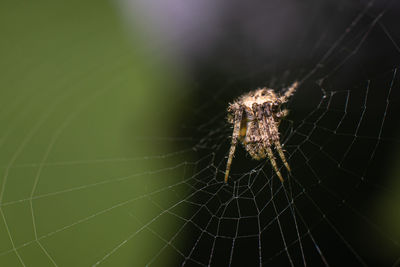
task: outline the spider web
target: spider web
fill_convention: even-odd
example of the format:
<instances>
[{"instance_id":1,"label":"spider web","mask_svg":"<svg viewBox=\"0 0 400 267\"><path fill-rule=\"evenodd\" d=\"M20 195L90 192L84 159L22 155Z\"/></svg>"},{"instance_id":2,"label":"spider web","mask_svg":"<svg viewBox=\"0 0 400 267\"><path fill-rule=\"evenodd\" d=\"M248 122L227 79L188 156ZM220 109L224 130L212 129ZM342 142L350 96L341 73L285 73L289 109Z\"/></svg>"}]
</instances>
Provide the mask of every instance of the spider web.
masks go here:
<instances>
[{"instance_id":1,"label":"spider web","mask_svg":"<svg viewBox=\"0 0 400 267\"><path fill-rule=\"evenodd\" d=\"M67 31L52 41L31 43L28 50L22 41L16 49L22 54L6 57L2 65L4 85L12 89L2 92L0 154L2 174L0 192L0 266L214 266L305 266L370 265L397 266L400 262L398 201L399 188L397 163L399 142L397 124L399 92L400 33L395 24L399 9L395 2L368 1L352 5L340 3L323 12L320 5L311 4L310 25L296 43L291 39L272 57L253 55L246 43L239 43L239 49L249 51L236 57L239 62L232 66L232 49L215 56L206 71L198 70L185 82L185 91L162 75L147 84L157 94L137 93L131 86L142 87L147 77L157 72L160 61L148 59L151 53L163 54L162 45L153 47L150 54L131 53L131 42L116 37L124 34L116 17L99 23L110 7L104 3L96 7L96 16L76 15L84 26L72 34ZM297 80L301 85L287 106L291 113L280 125L281 139L292 173L279 166L286 181L282 184L267 161L253 161L238 144L228 184L223 181L232 130L226 122L226 104L248 90L263 86L282 90ZM319 27L316 23L331 11L333 22ZM63 23L63 17L50 17L38 24L39 28L49 22ZM38 31L43 36L52 36L56 27ZM62 43L68 44L61 52L53 48ZM21 36L15 31L10 44ZM28 51L45 44L42 50ZM89 42L88 32L96 37ZM54 62L63 62L54 69Z\"/></svg>"}]
</instances>

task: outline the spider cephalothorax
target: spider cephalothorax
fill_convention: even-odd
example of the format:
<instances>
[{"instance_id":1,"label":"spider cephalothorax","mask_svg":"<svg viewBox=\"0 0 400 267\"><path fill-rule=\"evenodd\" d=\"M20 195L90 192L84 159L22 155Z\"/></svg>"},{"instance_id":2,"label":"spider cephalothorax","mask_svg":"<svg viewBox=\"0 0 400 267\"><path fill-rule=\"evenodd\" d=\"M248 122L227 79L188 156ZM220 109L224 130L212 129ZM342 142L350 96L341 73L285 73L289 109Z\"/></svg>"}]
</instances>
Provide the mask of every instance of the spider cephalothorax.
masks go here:
<instances>
[{"instance_id":1,"label":"spider cephalothorax","mask_svg":"<svg viewBox=\"0 0 400 267\"><path fill-rule=\"evenodd\" d=\"M233 131L231 145L225 173L225 182L227 182L231 165L237 142L237 140L241 141L247 151L253 159L260 160L268 157L274 170L282 183L283 178L277 166L273 153L272 148L275 148L288 171L290 171L290 168L285 157L280 141L278 129L281 119L289 113L287 109L281 110L281 105L287 102L293 94L298 86L298 82L294 82L281 96L277 95L273 89L263 88L244 94L228 106L228 122L233 124Z\"/></svg>"}]
</instances>

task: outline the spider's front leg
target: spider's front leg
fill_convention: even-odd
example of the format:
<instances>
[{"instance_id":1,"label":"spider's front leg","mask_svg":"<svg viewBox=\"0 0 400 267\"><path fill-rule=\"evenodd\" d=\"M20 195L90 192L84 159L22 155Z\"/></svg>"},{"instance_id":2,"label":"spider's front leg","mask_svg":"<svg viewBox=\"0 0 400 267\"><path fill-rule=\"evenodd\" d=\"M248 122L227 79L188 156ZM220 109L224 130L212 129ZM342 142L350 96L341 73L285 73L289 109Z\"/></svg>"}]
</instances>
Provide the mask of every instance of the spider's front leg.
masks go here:
<instances>
[{"instance_id":1,"label":"spider's front leg","mask_svg":"<svg viewBox=\"0 0 400 267\"><path fill-rule=\"evenodd\" d=\"M263 138L263 145L266 151L268 157L275 172L282 183L284 182L283 176L282 175L279 170L274 156L271 147L271 143L270 141L273 133L270 128L265 119L266 117L272 119L272 116L267 116L271 114L269 110L268 110L267 114L264 114L264 111L262 106L255 103L254 105L253 103L253 113L255 110L255 114L258 121L259 129L259 130L266 135L266 138Z\"/></svg>"},{"instance_id":2,"label":"spider's front leg","mask_svg":"<svg viewBox=\"0 0 400 267\"><path fill-rule=\"evenodd\" d=\"M274 144L277 151L280 156L280 157L286 168L290 173L291 171L290 167L289 165L284 154L284 152L278 137L278 139L274 140Z\"/></svg>"},{"instance_id":3,"label":"spider's front leg","mask_svg":"<svg viewBox=\"0 0 400 267\"><path fill-rule=\"evenodd\" d=\"M272 116L264 116L262 117L263 121L263 123L268 130L269 132L271 141L273 142L278 153L282 161L289 172L291 171L290 167L288 163L284 154L283 149L280 142L279 131L279 129L280 119L288 114L288 110L286 109L276 114L276 116L279 118L278 122L277 120L276 122ZM264 111L266 115L271 114L270 106L268 105L264 105Z\"/></svg>"},{"instance_id":4,"label":"spider's front leg","mask_svg":"<svg viewBox=\"0 0 400 267\"><path fill-rule=\"evenodd\" d=\"M227 182L228 180L230 170L238 139L240 131L240 126L242 121L243 109L245 109L241 106L237 107L232 107L234 114L234 119L233 124L234 122L234 127L231 141L231 145L227 162L226 168L224 181Z\"/></svg>"}]
</instances>

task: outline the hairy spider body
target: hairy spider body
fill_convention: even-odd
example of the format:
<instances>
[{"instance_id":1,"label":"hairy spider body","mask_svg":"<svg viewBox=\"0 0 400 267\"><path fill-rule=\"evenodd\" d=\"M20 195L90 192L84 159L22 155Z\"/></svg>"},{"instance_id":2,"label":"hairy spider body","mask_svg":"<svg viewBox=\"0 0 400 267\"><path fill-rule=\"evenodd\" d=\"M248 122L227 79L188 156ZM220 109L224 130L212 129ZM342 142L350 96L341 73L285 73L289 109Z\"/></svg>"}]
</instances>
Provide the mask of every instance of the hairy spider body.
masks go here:
<instances>
[{"instance_id":1,"label":"hairy spider body","mask_svg":"<svg viewBox=\"0 0 400 267\"><path fill-rule=\"evenodd\" d=\"M288 115L288 109L281 110L281 105L287 102L294 93L299 83L294 82L285 92L282 96L277 95L273 89L263 88L244 94L228 106L228 122L233 124L233 131L231 145L225 173L225 183L228 180L230 169L237 142L239 140L253 159L258 160L264 159L268 157L275 172L282 183L284 180L277 166L272 148L275 148L288 171L290 172L290 168L283 151L280 141L278 129L281 119Z\"/></svg>"}]
</instances>

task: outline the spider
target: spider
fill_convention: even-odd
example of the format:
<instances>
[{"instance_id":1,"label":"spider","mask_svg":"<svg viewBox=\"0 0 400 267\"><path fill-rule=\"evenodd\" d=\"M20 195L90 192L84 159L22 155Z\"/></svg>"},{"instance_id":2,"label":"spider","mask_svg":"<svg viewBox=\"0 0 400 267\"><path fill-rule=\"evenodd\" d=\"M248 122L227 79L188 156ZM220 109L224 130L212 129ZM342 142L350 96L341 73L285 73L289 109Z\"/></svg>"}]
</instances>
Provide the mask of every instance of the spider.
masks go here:
<instances>
[{"instance_id":1,"label":"spider","mask_svg":"<svg viewBox=\"0 0 400 267\"><path fill-rule=\"evenodd\" d=\"M281 119L288 115L288 109L281 110L281 105L287 102L294 93L298 86L297 80L284 92L282 96L278 95L273 89L263 88L252 91L242 95L234 102L229 104L228 110L228 115L227 119L230 124L233 124L233 132L231 141L231 145L227 162L224 181L227 182L238 139L253 159L260 160L268 157L274 170L282 183L284 180L277 166L272 149L274 146L287 170L291 171L280 142L279 133L278 129Z\"/></svg>"}]
</instances>

